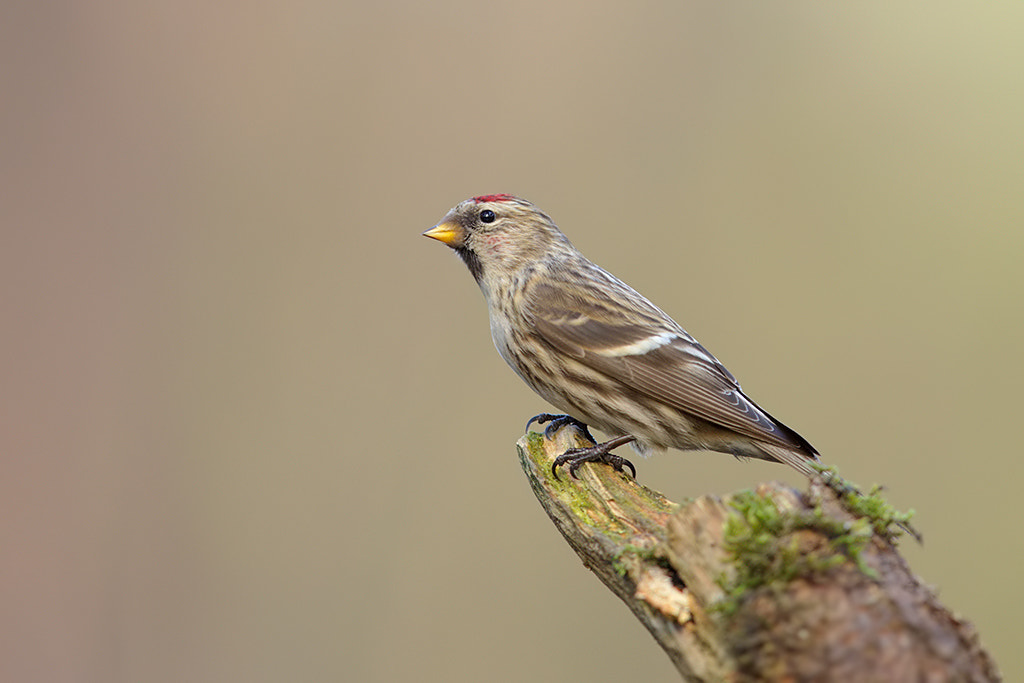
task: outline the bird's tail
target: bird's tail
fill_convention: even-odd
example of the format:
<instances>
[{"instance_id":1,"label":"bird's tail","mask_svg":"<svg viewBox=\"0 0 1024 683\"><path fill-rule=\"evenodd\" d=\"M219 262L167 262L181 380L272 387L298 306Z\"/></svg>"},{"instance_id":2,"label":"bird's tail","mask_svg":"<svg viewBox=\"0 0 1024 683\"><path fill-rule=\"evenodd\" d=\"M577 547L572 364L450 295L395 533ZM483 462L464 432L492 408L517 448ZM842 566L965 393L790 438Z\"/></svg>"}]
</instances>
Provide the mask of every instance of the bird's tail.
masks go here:
<instances>
[{"instance_id":1,"label":"bird's tail","mask_svg":"<svg viewBox=\"0 0 1024 683\"><path fill-rule=\"evenodd\" d=\"M820 462L816 457L811 457L804 453L768 443L758 443L757 447L765 453L769 459L788 465L809 478L821 477L821 468L813 466Z\"/></svg>"}]
</instances>

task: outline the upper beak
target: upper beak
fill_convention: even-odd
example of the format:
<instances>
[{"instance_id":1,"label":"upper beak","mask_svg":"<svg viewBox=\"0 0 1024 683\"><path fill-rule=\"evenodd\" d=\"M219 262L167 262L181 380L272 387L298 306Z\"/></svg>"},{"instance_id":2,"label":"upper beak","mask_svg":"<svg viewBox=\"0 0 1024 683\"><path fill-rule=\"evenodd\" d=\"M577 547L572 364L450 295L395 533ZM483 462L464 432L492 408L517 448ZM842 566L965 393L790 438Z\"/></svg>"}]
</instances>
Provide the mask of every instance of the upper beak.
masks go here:
<instances>
[{"instance_id":1,"label":"upper beak","mask_svg":"<svg viewBox=\"0 0 1024 683\"><path fill-rule=\"evenodd\" d=\"M450 220L442 222L423 233L423 235L440 241L451 247L456 247L462 244L465 234L464 229L453 221Z\"/></svg>"}]
</instances>

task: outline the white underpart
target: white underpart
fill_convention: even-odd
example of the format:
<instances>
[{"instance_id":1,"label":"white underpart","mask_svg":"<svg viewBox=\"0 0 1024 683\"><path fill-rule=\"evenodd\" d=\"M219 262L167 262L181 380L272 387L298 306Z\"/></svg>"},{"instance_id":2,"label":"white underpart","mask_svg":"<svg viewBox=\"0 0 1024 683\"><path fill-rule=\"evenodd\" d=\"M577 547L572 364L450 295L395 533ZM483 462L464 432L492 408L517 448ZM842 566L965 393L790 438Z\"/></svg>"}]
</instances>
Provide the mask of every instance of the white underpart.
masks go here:
<instances>
[{"instance_id":1,"label":"white underpart","mask_svg":"<svg viewBox=\"0 0 1024 683\"><path fill-rule=\"evenodd\" d=\"M665 332L658 335L648 337L627 345L603 349L596 351L599 355L609 357L616 357L636 355L642 355L667 344L677 338L676 332Z\"/></svg>"}]
</instances>

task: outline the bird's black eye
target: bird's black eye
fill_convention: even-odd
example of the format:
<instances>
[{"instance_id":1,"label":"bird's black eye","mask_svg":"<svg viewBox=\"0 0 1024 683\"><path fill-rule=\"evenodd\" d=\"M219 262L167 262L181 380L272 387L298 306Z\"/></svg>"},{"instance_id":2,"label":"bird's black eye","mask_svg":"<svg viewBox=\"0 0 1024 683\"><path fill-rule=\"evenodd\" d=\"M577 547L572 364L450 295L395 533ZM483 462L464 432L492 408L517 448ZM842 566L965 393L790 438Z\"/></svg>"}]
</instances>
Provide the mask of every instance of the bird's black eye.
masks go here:
<instances>
[{"instance_id":1,"label":"bird's black eye","mask_svg":"<svg viewBox=\"0 0 1024 683\"><path fill-rule=\"evenodd\" d=\"M492 223L496 219L496 215L493 211L488 209L481 212L479 216L481 222L486 223Z\"/></svg>"}]
</instances>

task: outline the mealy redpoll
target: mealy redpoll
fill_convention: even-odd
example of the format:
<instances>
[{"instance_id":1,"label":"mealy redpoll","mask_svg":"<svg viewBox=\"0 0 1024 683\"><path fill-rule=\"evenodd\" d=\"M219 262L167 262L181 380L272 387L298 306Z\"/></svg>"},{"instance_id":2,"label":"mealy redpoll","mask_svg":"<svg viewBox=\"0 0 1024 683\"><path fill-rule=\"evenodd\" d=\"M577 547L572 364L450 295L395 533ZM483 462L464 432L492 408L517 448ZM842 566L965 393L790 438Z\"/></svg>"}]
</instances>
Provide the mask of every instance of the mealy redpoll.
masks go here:
<instances>
[{"instance_id":1,"label":"mealy redpoll","mask_svg":"<svg viewBox=\"0 0 1024 683\"><path fill-rule=\"evenodd\" d=\"M493 340L501 356L533 390L569 417L542 414L530 421L591 425L615 437L600 445L570 451L556 459L552 470L567 462L573 475L582 462L603 461L619 469L631 463L609 451L630 441L641 454L670 447L685 450L704 449L788 464L808 476L815 476L818 453L804 438L766 413L745 395L733 375L675 321L629 286L585 258L547 215L529 202L509 195L498 194L475 197L459 204L425 235L447 244L462 258L480 287L487 302Z\"/></svg>"}]
</instances>

